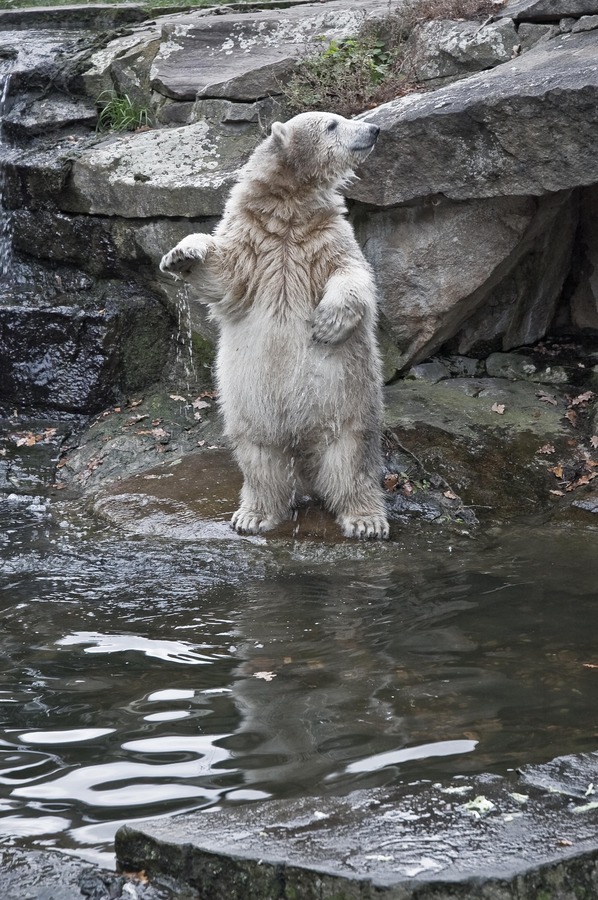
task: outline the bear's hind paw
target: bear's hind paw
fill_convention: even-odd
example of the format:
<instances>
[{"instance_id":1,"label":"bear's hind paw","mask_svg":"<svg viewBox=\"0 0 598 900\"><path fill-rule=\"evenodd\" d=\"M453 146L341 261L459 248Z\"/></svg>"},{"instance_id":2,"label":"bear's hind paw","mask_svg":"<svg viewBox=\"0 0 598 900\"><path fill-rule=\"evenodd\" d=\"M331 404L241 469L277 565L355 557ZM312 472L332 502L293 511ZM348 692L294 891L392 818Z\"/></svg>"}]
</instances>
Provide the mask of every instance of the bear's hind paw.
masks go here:
<instances>
[{"instance_id":1,"label":"bear's hind paw","mask_svg":"<svg viewBox=\"0 0 598 900\"><path fill-rule=\"evenodd\" d=\"M345 515L338 518L338 522L345 537L367 540L371 539L386 540L389 538L389 525L387 519L383 516L354 515L356 516Z\"/></svg>"},{"instance_id":2,"label":"bear's hind paw","mask_svg":"<svg viewBox=\"0 0 598 900\"><path fill-rule=\"evenodd\" d=\"M273 516L269 516L254 510L241 507L233 515L231 521L231 528L240 534L259 534L271 530L280 522L280 518Z\"/></svg>"}]
</instances>

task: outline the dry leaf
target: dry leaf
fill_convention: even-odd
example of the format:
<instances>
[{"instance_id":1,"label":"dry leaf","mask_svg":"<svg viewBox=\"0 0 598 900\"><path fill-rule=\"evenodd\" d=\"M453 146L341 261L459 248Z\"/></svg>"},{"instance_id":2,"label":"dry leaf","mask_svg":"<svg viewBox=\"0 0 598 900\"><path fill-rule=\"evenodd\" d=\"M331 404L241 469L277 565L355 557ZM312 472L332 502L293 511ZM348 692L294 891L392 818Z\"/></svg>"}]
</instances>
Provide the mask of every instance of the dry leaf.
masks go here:
<instances>
[{"instance_id":1,"label":"dry leaf","mask_svg":"<svg viewBox=\"0 0 598 900\"><path fill-rule=\"evenodd\" d=\"M491 412L492 411L500 415L504 414L505 410L505 404L494 403L491 408Z\"/></svg>"},{"instance_id":2,"label":"dry leaf","mask_svg":"<svg viewBox=\"0 0 598 900\"><path fill-rule=\"evenodd\" d=\"M446 490L448 491L443 492L443 496L448 499L452 500L456 500L460 499L450 490Z\"/></svg>"},{"instance_id":3,"label":"dry leaf","mask_svg":"<svg viewBox=\"0 0 598 900\"><path fill-rule=\"evenodd\" d=\"M549 493L556 496L564 496L564 492L560 490L550 490Z\"/></svg>"},{"instance_id":4,"label":"dry leaf","mask_svg":"<svg viewBox=\"0 0 598 900\"><path fill-rule=\"evenodd\" d=\"M131 401L130 405L133 409L134 408L138 406L143 402L143 398L140 399Z\"/></svg>"},{"instance_id":5,"label":"dry leaf","mask_svg":"<svg viewBox=\"0 0 598 900\"><path fill-rule=\"evenodd\" d=\"M573 410L569 410L563 415L570 423L575 428L577 424L577 413Z\"/></svg>"},{"instance_id":6,"label":"dry leaf","mask_svg":"<svg viewBox=\"0 0 598 900\"><path fill-rule=\"evenodd\" d=\"M173 401L187 402L186 398L180 395L174 394L170 395L169 394L170 399L175 400Z\"/></svg>"},{"instance_id":7,"label":"dry leaf","mask_svg":"<svg viewBox=\"0 0 598 900\"><path fill-rule=\"evenodd\" d=\"M35 435L31 433L28 433L25 435L17 438L15 442L17 447L27 446L28 447L34 446L38 440Z\"/></svg>"},{"instance_id":8,"label":"dry leaf","mask_svg":"<svg viewBox=\"0 0 598 900\"><path fill-rule=\"evenodd\" d=\"M575 406L589 402L594 399L595 395L593 391L589 390L571 399L570 404L571 406Z\"/></svg>"},{"instance_id":9,"label":"dry leaf","mask_svg":"<svg viewBox=\"0 0 598 900\"><path fill-rule=\"evenodd\" d=\"M206 409L211 409L211 404L205 401L198 398L192 402L193 408L197 410Z\"/></svg>"},{"instance_id":10,"label":"dry leaf","mask_svg":"<svg viewBox=\"0 0 598 900\"><path fill-rule=\"evenodd\" d=\"M591 669L598 669L598 664L586 663L585 663L581 665L583 666L583 667Z\"/></svg>"},{"instance_id":11,"label":"dry leaf","mask_svg":"<svg viewBox=\"0 0 598 900\"><path fill-rule=\"evenodd\" d=\"M544 391L540 391L536 396L543 402L548 403L552 405L557 405L557 401L554 395L550 395Z\"/></svg>"},{"instance_id":12,"label":"dry leaf","mask_svg":"<svg viewBox=\"0 0 598 900\"><path fill-rule=\"evenodd\" d=\"M151 433L155 438L159 439L168 436L168 434L163 428L159 427L155 428L153 428Z\"/></svg>"},{"instance_id":13,"label":"dry leaf","mask_svg":"<svg viewBox=\"0 0 598 900\"><path fill-rule=\"evenodd\" d=\"M134 417L124 424L123 427L129 427L133 426L137 424L145 419L149 418L149 414L143 414Z\"/></svg>"},{"instance_id":14,"label":"dry leaf","mask_svg":"<svg viewBox=\"0 0 598 900\"><path fill-rule=\"evenodd\" d=\"M206 440L201 440L197 442L197 446L201 447L205 446L206 442Z\"/></svg>"},{"instance_id":15,"label":"dry leaf","mask_svg":"<svg viewBox=\"0 0 598 900\"><path fill-rule=\"evenodd\" d=\"M592 474L584 475L580 476L579 478L567 485L566 490L568 492L575 490L581 486L587 485L597 477L598 477L598 473L590 473Z\"/></svg>"},{"instance_id":16,"label":"dry leaf","mask_svg":"<svg viewBox=\"0 0 598 900\"><path fill-rule=\"evenodd\" d=\"M593 435L590 439L590 443L593 449L598 449L598 435Z\"/></svg>"},{"instance_id":17,"label":"dry leaf","mask_svg":"<svg viewBox=\"0 0 598 900\"><path fill-rule=\"evenodd\" d=\"M411 495L414 491L413 485L409 482L406 482L402 487L403 492L408 495Z\"/></svg>"},{"instance_id":18,"label":"dry leaf","mask_svg":"<svg viewBox=\"0 0 598 900\"><path fill-rule=\"evenodd\" d=\"M564 470L562 464L558 464L549 468L548 471L555 475L558 480L562 479L564 474Z\"/></svg>"},{"instance_id":19,"label":"dry leaf","mask_svg":"<svg viewBox=\"0 0 598 900\"><path fill-rule=\"evenodd\" d=\"M254 678L261 679L266 681L270 681L277 677L275 673L268 671L263 671L252 674Z\"/></svg>"},{"instance_id":20,"label":"dry leaf","mask_svg":"<svg viewBox=\"0 0 598 900\"><path fill-rule=\"evenodd\" d=\"M573 843L566 839L562 838L557 840L557 846L565 847L569 847L573 846Z\"/></svg>"},{"instance_id":21,"label":"dry leaf","mask_svg":"<svg viewBox=\"0 0 598 900\"><path fill-rule=\"evenodd\" d=\"M392 491L396 489L400 477L396 474L387 474L384 479L384 488L388 491Z\"/></svg>"},{"instance_id":22,"label":"dry leaf","mask_svg":"<svg viewBox=\"0 0 598 900\"><path fill-rule=\"evenodd\" d=\"M555 447L551 444L547 443L541 447L536 451L536 454L540 454L547 455L551 454L555 452Z\"/></svg>"}]
</instances>

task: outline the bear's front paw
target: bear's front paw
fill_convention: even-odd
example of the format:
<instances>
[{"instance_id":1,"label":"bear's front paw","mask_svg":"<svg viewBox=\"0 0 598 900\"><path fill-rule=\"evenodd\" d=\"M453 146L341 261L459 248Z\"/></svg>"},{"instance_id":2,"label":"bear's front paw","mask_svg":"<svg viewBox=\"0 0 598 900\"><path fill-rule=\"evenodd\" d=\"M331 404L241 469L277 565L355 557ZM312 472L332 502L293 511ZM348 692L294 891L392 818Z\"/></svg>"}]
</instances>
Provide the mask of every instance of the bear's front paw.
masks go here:
<instances>
[{"instance_id":1,"label":"bear's front paw","mask_svg":"<svg viewBox=\"0 0 598 900\"><path fill-rule=\"evenodd\" d=\"M271 530L280 522L279 518L272 516L268 516L255 510L241 507L233 514L231 521L231 528L240 534L259 534Z\"/></svg>"},{"instance_id":2,"label":"bear's front paw","mask_svg":"<svg viewBox=\"0 0 598 900\"><path fill-rule=\"evenodd\" d=\"M348 321L342 310L332 305L327 305L321 304L317 309L312 324L312 338L316 343L331 344L339 344L345 341L350 335L354 329L355 325L354 321Z\"/></svg>"},{"instance_id":3,"label":"bear's front paw","mask_svg":"<svg viewBox=\"0 0 598 900\"><path fill-rule=\"evenodd\" d=\"M190 235L184 239L170 251L162 257L160 264L160 270L178 276L188 275L192 270L194 265L205 261L212 239L206 235Z\"/></svg>"},{"instance_id":4,"label":"bear's front paw","mask_svg":"<svg viewBox=\"0 0 598 900\"><path fill-rule=\"evenodd\" d=\"M353 516L341 516L338 520L340 526L345 537L362 539L369 540L367 539L387 540L389 537L389 525L387 519L383 516L362 516L357 515Z\"/></svg>"}]
</instances>

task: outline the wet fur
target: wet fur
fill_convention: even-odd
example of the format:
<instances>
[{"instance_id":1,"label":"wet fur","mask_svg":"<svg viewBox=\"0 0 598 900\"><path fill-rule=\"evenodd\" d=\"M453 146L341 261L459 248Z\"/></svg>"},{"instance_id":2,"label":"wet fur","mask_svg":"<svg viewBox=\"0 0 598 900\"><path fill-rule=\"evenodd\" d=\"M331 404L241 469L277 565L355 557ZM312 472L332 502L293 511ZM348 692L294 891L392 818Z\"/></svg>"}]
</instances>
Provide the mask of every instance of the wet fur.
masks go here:
<instances>
[{"instance_id":1,"label":"wet fur","mask_svg":"<svg viewBox=\"0 0 598 900\"><path fill-rule=\"evenodd\" d=\"M357 163L367 156L375 140L371 127L325 113L307 113L283 125L275 122L271 136L256 149L231 193L223 217L212 235L189 235L162 259L161 269L183 277L195 288L198 299L209 304L220 331L216 373L227 435L244 476L240 507L231 524L240 533L256 533L268 530L290 515L297 496L314 491L336 517L345 536L387 538L388 530L380 484L381 371L376 339L376 299L372 273L345 218L345 205L339 191Z\"/></svg>"}]
</instances>

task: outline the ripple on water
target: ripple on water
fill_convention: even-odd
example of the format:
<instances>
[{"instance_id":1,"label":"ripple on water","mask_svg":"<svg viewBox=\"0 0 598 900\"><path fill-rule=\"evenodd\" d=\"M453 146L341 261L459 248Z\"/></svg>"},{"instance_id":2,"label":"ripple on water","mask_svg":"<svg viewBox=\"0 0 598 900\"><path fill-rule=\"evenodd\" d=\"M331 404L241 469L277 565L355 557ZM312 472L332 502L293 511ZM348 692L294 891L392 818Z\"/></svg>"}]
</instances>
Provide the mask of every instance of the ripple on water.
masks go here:
<instances>
[{"instance_id":1,"label":"ripple on water","mask_svg":"<svg viewBox=\"0 0 598 900\"><path fill-rule=\"evenodd\" d=\"M108 852L115 829L124 822L235 803L487 771L497 771L573 751L595 749L596 633L598 618L595 531L505 530L473 539L436 535L432 544L425 532L404 533L399 544L374 548L345 544L226 541L183 542L122 536L78 522L60 527L19 505L0 505L0 525L19 538L0 547L3 631L0 643L0 812L5 832L89 855Z\"/></svg>"}]
</instances>

